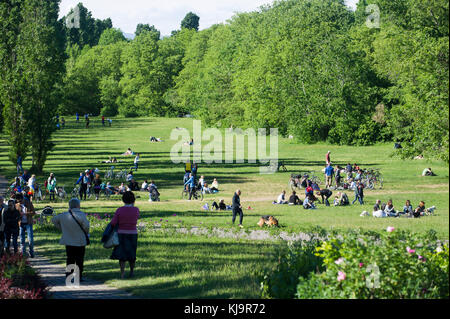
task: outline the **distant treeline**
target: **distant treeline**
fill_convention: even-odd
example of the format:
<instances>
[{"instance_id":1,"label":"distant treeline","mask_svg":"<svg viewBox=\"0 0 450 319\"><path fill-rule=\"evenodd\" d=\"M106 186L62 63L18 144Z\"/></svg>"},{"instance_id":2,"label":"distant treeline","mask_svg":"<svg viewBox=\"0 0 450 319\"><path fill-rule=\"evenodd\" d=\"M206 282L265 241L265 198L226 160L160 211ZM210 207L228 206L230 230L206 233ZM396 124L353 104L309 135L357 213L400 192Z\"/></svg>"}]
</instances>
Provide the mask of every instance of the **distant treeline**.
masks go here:
<instances>
[{"instance_id":1,"label":"distant treeline","mask_svg":"<svg viewBox=\"0 0 450 319\"><path fill-rule=\"evenodd\" d=\"M310 143L324 141L335 144L368 145L382 141L400 142L403 147L397 151L406 158L421 155L448 160L449 122L448 110L449 52L449 5L447 0L360 0L354 12L341 0L285 0L261 7L258 11L237 14L228 22L198 32L198 17L191 13L183 21L181 29L162 39L155 26L139 25L133 41L125 39L120 30L107 27L94 46L87 40L82 43L77 37L66 38L66 72L61 82L60 114L90 113L108 116L177 116L190 113L212 126L265 128L277 127L283 135L293 135L299 142ZM93 32L108 24L106 20L92 27Z\"/></svg>"}]
</instances>

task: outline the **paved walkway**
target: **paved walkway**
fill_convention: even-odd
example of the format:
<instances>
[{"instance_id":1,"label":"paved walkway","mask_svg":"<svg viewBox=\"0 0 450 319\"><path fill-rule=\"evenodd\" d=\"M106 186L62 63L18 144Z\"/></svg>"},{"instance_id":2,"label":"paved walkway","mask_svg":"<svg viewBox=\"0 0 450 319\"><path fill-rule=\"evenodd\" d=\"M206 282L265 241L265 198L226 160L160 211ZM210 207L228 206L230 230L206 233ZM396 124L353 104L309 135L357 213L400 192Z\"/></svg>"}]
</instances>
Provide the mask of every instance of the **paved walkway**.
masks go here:
<instances>
[{"instance_id":1,"label":"paved walkway","mask_svg":"<svg viewBox=\"0 0 450 319\"><path fill-rule=\"evenodd\" d=\"M50 291L49 298L54 299L134 299L133 295L122 290L117 289L87 278L77 287L66 286L65 281L66 281L65 270L63 266L53 264L46 258L40 255L36 255L35 258L30 258L29 260L32 266L39 271L41 277L50 287Z\"/></svg>"}]
</instances>

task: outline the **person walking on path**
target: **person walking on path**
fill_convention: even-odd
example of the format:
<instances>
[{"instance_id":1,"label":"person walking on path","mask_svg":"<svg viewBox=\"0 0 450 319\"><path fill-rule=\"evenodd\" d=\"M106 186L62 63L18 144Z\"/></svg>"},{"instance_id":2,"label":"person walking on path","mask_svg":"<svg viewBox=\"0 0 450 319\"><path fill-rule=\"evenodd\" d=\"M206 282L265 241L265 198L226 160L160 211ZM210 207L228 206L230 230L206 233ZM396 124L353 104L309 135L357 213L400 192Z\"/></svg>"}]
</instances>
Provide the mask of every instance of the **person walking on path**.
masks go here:
<instances>
[{"instance_id":1,"label":"person walking on path","mask_svg":"<svg viewBox=\"0 0 450 319\"><path fill-rule=\"evenodd\" d=\"M352 205L358 200L360 203L360 205L363 205L364 203L363 199L364 195L363 191L364 187L364 185L360 182L358 181L356 186L355 189L355 198L352 203Z\"/></svg>"},{"instance_id":2,"label":"person walking on path","mask_svg":"<svg viewBox=\"0 0 450 319\"><path fill-rule=\"evenodd\" d=\"M103 115L101 119L103 127L105 127L105 118Z\"/></svg>"},{"instance_id":3,"label":"person walking on path","mask_svg":"<svg viewBox=\"0 0 450 319\"><path fill-rule=\"evenodd\" d=\"M110 224L113 227L117 226L117 231L119 239L119 245L115 247L110 258L114 260L119 260L119 265L122 279L124 278L125 264L128 260L130 269L129 278L133 277L133 274L136 260L137 242L138 237L137 226L137 222L140 216L140 212L138 208L134 207L135 199L134 192L128 191L123 194L122 199L125 205L117 209Z\"/></svg>"},{"instance_id":4,"label":"person walking on path","mask_svg":"<svg viewBox=\"0 0 450 319\"><path fill-rule=\"evenodd\" d=\"M67 266L75 264L78 268L80 281L82 281L82 275L84 268L85 249L89 242L89 231L90 225L85 213L80 210L80 200L74 198L69 201L69 210L52 218L52 222L58 230L62 231L62 236L59 243L66 246L66 264ZM70 273L66 271L66 277L70 275Z\"/></svg>"},{"instance_id":5,"label":"person walking on path","mask_svg":"<svg viewBox=\"0 0 450 319\"><path fill-rule=\"evenodd\" d=\"M79 114L77 111L76 116L76 122L78 125L79 121Z\"/></svg>"},{"instance_id":6,"label":"person walking on path","mask_svg":"<svg viewBox=\"0 0 450 319\"><path fill-rule=\"evenodd\" d=\"M13 246L15 255L18 251L18 246L19 226L21 215L19 211L16 207L14 198L8 201L8 206L6 210L3 214L3 218L5 226L4 225L5 243L6 252L10 255L10 251L11 239Z\"/></svg>"},{"instance_id":7,"label":"person walking on path","mask_svg":"<svg viewBox=\"0 0 450 319\"><path fill-rule=\"evenodd\" d=\"M16 199L21 206L25 209L21 217L20 230L20 235L23 255L26 255L26 237L28 238L29 252L29 256L34 259L34 247L33 224L33 217L35 214L35 209L30 199L28 194L23 195L21 194L16 195Z\"/></svg>"},{"instance_id":8,"label":"person walking on path","mask_svg":"<svg viewBox=\"0 0 450 319\"><path fill-rule=\"evenodd\" d=\"M325 167L325 171L326 183L325 188L328 188L332 186L332 181L334 172L334 168L331 165L331 163L328 163L326 169Z\"/></svg>"},{"instance_id":9,"label":"person walking on path","mask_svg":"<svg viewBox=\"0 0 450 319\"><path fill-rule=\"evenodd\" d=\"M326 162L327 166L329 164L331 164L330 155L331 152L329 150L326 155Z\"/></svg>"},{"instance_id":10,"label":"person walking on path","mask_svg":"<svg viewBox=\"0 0 450 319\"><path fill-rule=\"evenodd\" d=\"M239 213L239 227L243 228L243 224L242 226L243 220L243 214L242 207L240 203L240 198L241 192L238 188L235 193L232 199L232 210L233 214L232 221L233 225L234 225L236 217Z\"/></svg>"},{"instance_id":11,"label":"person walking on path","mask_svg":"<svg viewBox=\"0 0 450 319\"><path fill-rule=\"evenodd\" d=\"M195 177L194 177L191 172L189 175L189 179L185 182L184 186L185 188L187 184L189 188L189 199L190 201L195 191Z\"/></svg>"}]
</instances>

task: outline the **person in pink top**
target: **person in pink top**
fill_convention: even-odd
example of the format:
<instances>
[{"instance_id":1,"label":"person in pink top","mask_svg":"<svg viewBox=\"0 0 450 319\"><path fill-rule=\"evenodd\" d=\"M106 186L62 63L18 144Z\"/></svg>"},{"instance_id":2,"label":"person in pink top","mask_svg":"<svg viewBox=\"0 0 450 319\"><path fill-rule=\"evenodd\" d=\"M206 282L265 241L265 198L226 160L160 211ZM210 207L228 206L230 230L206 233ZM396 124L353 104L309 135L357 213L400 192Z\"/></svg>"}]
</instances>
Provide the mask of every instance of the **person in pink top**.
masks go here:
<instances>
[{"instance_id":1,"label":"person in pink top","mask_svg":"<svg viewBox=\"0 0 450 319\"><path fill-rule=\"evenodd\" d=\"M125 205L117 209L111 222L112 227L117 227L117 229L119 240L119 245L115 247L110 258L115 260L119 260L119 264L121 273L121 279L124 279L125 262L129 261L130 271L129 278L133 277L133 273L136 259L137 241L138 234L137 229L137 222L139 218L139 208L134 207L135 199L134 192L128 191L123 194L122 199Z\"/></svg>"},{"instance_id":2,"label":"person in pink top","mask_svg":"<svg viewBox=\"0 0 450 319\"><path fill-rule=\"evenodd\" d=\"M331 163L330 157L330 153L332 152L328 151L326 155L326 163L327 165Z\"/></svg>"}]
</instances>

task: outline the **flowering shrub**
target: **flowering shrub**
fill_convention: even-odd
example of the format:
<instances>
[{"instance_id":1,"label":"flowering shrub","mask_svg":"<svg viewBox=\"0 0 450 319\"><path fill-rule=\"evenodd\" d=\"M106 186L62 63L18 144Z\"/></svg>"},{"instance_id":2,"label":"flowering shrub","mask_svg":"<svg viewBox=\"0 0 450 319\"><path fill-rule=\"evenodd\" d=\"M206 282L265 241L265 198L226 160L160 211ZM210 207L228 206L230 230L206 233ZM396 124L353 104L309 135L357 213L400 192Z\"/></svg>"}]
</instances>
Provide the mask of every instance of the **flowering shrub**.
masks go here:
<instances>
[{"instance_id":1,"label":"flowering shrub","mask_svg":"<svg viewBox=\"0 0 450 319\"><path fill-rule=\"evenodd\" d=\"M367 299L374 298L449 298L449 250L448 243L443 243L436 238L435 232L431 231L424 235L420 235L390 228L382 233L354 231L329 234L326 239L319 240L314 239L309 242L303 242L299 245L292 245L277 258L273 267L262 274L262 298L301 298L309 299L318 298L322 299L355 298Z\"/></svg>"},{"instance_id":2,"label":"flowering shrub","mask_svg":"<svg viewBox=\"0 0 450 319\"><path fill-rule=\"evenodd\" d=\"M318 273L311 273L308 277L300 275L296 298L408 298L449 298L449 255L448 244L442 244L432 231L423 236L403 231L388 230L385 234L350 232L340 236L334 236L320 245L316 250L316 255L323 260L325 271Z\"/></svg>"},{"instance_id":3,"label":"flowering shrub","mask_svg":"<svg viewBox=\"0 0 450 319\"><path fill-rule=\"evenodd\" d=\"M40 279L35 270L31 267L26 259L20 254L12 255L10 256L5 254L0 261L0 299L44 299L48 291L47 287Z\"/></svg>"}]
</instances>

